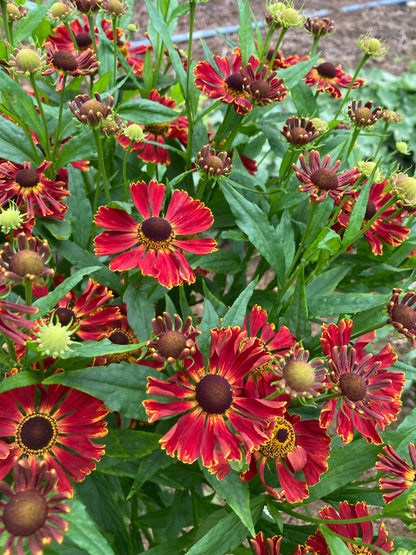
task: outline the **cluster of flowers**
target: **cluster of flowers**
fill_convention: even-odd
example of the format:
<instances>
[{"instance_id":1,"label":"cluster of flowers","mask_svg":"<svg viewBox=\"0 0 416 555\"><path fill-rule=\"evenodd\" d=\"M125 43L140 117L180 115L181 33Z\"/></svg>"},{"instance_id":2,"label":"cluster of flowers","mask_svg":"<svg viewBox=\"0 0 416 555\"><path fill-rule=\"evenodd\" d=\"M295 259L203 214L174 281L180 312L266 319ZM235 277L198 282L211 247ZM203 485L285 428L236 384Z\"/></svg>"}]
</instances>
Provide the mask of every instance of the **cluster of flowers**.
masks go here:
<instances>
[{"instance_id":1,"label":"cluster of flowers","mask_svg":"<svg viewBox=\"0 0 416 555\"><path fill-rule=\"evenodd\" d=\"M242 481L249 482L258 474L266 492L281 502L301 503L328 468L331 424L344 443L351 443L358 433L369 443L383 444L380 433L399 415L405 374L391 369L398 357L389 343L376 353L367 346L376 339L376 331L354 336L352 319L322 325L320 342L323 358L312 358L288 327L268 322L268 312L256 304L241 325L211 328L208 358L197 341L201 332L191 318L165 312L153 318L153 337L141 343L128 322L127 306L111 289L90 278L81 294L71 287L48 313L36 319L37 310L31 299L42 299L66 281L58 257L51 263L51 249L42 224L67 221L73 168L88 174L90 161L71 159L72 166L65 162L65 147L77 138L65 135L64 94L71 78L83 78L88 94L75 95L66 111L93 134L98 156L97 185L93 195L93 230L85 245L93 245L96 257L111 257L109 269L128 278L128 270L136 270L168 289L194 284L205 271L189 261L189 255L205 256L217 250L217 239L207 236L215 221L201 186L197 196L150 178L127 183L127 160L133 152L140 164L169 166L176 156L193 152L188 121L193 112L144 125L122 119L114 107L115 97L93 92L101 45L114 44L114 66L109 79L116 89L118 69L126 70L133 81L141 78L153 50L151 43L133 47L115 23L128 11L128 4L114 0L57 1L47 13L51 21L61 21L45 39L41 50L32 45L17 47L4 65L5 76L26 76L32 87L23 93L34 99L39 122L35 129L4 113L1 117L25 134L31 149L31 161L0 160L0 226L5 239L0 251L0 329L12 364L4 379L13 379L21 370L30 369L50 375L61 371L74 343L107 340L121 349L115 353L94 357L90 365L101 366L124 361L161 370L160 378L149 376L144 406L150 424L166 417L179 417L159 441L166 453L189 465L198 460L220 480L237 469ZM105 445L94 441L106 437L108 410L103 401L81 391L62 385L36 383L0 392L0 480L12 474L13 486L0 481L0 491L9 501L0 501L0 532L9 534L3 553L23 553L26 546L35 554L54 540L61 542L69 524L58 513L69 513L74 482L82 482L105 454ZM289 166L288 180L295 175L314 208L328 199L334 200L328 226L342 238L363 190L370 185L361 231L375 256L383 254L383 245L399 246L411 232L403 223L414 209L416 180L401 172L384 179L373 161L339 172L342 163L316 151L327 130L323 121L290 116L280 132L296 155ZM269 44L263 59L252 54L245 63L239 46L232 51L231 58L216 56L192 65L195 87L207 97L228 105L239 120L230 136L215 135L188 163L184 173L200 172L202 182L216 184L231 173L236 154L249 175L256 175L258 164L231 141L253 109L284 101L289 91L278 71L310 60L309 56L284 56L278 45ZM394 546L381 524L375 538L366 503L340 502L338 511L326 506L320 513L322 521L331 520L328 528L356 545L356 538L389 552ZM415 446L409 444L411 466L386 444L375 467L390 477L379 478L386 504L410 487L416 476ZM344 73L341 67L326 61L315 66L302 77L307 86L341 100L341 87L350 91L364 85L364 80ZM332 33L335 24L327 18L303 19L288 2L270 3L267 21L271 30L304 26L314 38L313 54L319 38ZM387 308L387 322L416 346L416 294L395 289ZM386 128L401 117L370 102L353 100L347 109L355 141L362 130L384 120ZM101 139L112 138L123 150L124 201L111 199ZM53 80L53 93L59 94L58 125L50 136L47 107L36 79L36 73ZM148 92L140 86L147 104L173 113L177 101L153 87ZM281 535L266 539L261 531L252 541L256 554L279 554ZM319 530L293 553L330 553L324 537ZM386 53L382 42L365 36L359 41L365 58ZM318 419L305 419L298 409L297 401L323 403ZM25 7L6 4L9 23L25 17ZM190 60L177 51L181 67L190 67ZM12 45L12 25L6 24L7 40ZM335 521L359 518L364 522L349 524ZM96 26L93 14L104 14ZM108 203L99 206L101 191ZM24 293L26 304L15 302Z\"/></svg>"}]
</instances>

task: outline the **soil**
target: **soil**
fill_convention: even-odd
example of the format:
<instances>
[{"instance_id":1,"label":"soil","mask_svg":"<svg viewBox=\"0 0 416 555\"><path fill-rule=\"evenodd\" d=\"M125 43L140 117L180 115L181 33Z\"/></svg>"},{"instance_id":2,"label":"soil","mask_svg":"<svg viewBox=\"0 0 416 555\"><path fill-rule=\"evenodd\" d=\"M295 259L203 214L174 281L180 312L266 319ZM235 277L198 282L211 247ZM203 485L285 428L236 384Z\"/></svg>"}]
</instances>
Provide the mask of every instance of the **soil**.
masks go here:
<instances>
[{"instance_id":1,"label":"soil","mask_svg":"<svg viewBox=\"0 0 416 555\"><path fill-rule=\"evenodd\" d=\"M385 40L389 50L384 58L372 58L367 61L365 67L375 66L398 75L410 69L416 72L416 2L368 7L376 2L366 0L342 0L338 2L331 0L307 0L302 4L299 0L295 0L294 5L298 9L303 5L303 12L311 17L315 15L326 16L334 20L336 28L334 34L321 40L318 48L324 59L337 65L341 63L344 70L356 68L363 54L357 44L357 39L368 32L371 36ZM236 0L209 0L203 3L196 6L195 30L217 29L238 25L238 9ZM288 30L281 45L285 56L294 54L303 55L308 53L312 45L312 37L301 28L297 29ZM144 2L137 2L133 21L141 27L140 31L133 36L134 40L142 40L147 20L147 12ZM213 53L223 56L229 52L229 48L219 36L205 39ZM266 0L248 0L258 22L263 21L266 8ZM180 17L175 35L188 32L188 16ZM200 60L205 59L200 44L197 40L192 47L195 59ZM231 33L226 36L233 41L237 41L237 33ZM180 48L187 49L187 42L177 42ZM362 8L348 11L342 9L353 6Z\"/></svg>"}]
</instances>

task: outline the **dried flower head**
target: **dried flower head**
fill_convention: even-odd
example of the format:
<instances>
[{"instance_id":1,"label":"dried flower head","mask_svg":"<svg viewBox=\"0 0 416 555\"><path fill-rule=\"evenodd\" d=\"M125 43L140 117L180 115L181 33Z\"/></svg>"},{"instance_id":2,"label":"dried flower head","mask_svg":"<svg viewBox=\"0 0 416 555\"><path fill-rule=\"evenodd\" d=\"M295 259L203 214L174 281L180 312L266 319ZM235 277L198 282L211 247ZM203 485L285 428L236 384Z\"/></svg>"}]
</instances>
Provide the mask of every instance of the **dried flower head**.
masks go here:
<instances>
[{"instance_id":1,"label":"dried flower head","mask_svg":"<svg viewBox=\"0 0 416 555\"><path fill-rule=\"evenodd\" d=\"M27 15L28 11L23 5L17 5L11 2L7 2L6 7L8 20L11 21L17 21L21 19Z\"/></svg>"},{"instance_id":2,"label":"dried flower head","mask_svg":"<svg viewBox=\"0 0 416 555\"><path fill-rule=\"evenodd\" d=\"M114 103L114 98L108 95L107 95L105 103L100 94L96 92L93 99L88 94L77 95L73 101L68 103L69 108L75 116L81 123L88 124L92 126L95 126L110 115L112 107Z\"/></svg>"},{"instance_id":3,"label":"dried flower head","mask_svg":"<svg viewBox=\"0 0 416 555\"><path fill-rule=\"evenodd\" d=\"M390 324L400 333L406 336L411 342L412 348L416 347L416 311L414 307L416 300L416 292L407 292L400 301L400 295L404 290L395 287L393 290L393 294L387 306L387 310L389 317L387 321Z\"/></svg>"},{"instance_id":4,"label":"dried flower head","mask_svg":"<svg viewBox=\"0 0 416 555\"><path fill-rule=\"evenodd\" d=\"M16 73L23 74L33 74L40 70L46 59L46 55L41 53L40 49L35 48L33 45L26 47L18 48L15 50L15 54L10 56L10 66Z\"/></svg>"},{"instance_id":5,"label":"dried flower head","mask_svg":"<svg viewBox=\"0 0 416 555\"><path fill-rule=\"evenodd\" d=\"M99 131L106 136L110 136L118 134L121 130L123 124L122 120L117 113L113 118L109 118L105 119L100 122Z\"/></svg>"},{"instance_id":6,"label":"dried flower head","mask_svg":"<svg viewBox=\"0 0 416 555\"><path fill-rule=\"evenodd\" d=\"M403 173L398 173L391 176L391 181L393 190L400 198L404 206L416 207L416 179L407 175Z\"/></svg>"},{"instance_id":7,"label":"dried flower head","mask_svg":"<svg viewBox=\"0 0 416 555\"><path fill-rule=\"evenodd\" d=\"M74 0L74 1L79 12L87 14L91 12L95 12L99 10L101 5L101 0Z\"/></svg>"},{"instance_id":8,"label":"dried flower head","mask_svg":"<svg viewBox=\"0 0 416 555\"><path fill-rule=\"evenodd\" d=\"M360 37L357 42L360 49L364 51L368 56L375 57L380 57L384 56L387 52L389 48L388 46L385 46L385 41L382 41L376 38L372 37L367 33L367 34Z\"/></svg>"},{"instance_id":9,"label":"dried flower head","mask_svg":"<svg viewBox=\"0 0 416 555\"><path fill-rule=\"evenodd\" d=\"M216 177L230 173L232 169L231 159L226 152L222 152L216 153L216 150L207 145L205 145L198 154L198 163L201 170L211 176Z\"/></svg>"},{"instance_id":10,"label":"dried flower head","mask_svg":"<svg viewBox=\"0 0 416 555\"><path fill-rule=\"evenodd\" d=\"M192 326L192 317L187 317L184 323L179 316L175 313L173 323L169 314L165 311L162 316L153 319L152 322L155 338L147 342L147 346L152 353L153 359L159 362L165 362L172 364L177 360L182 360L193 355L196 350L196 339L201 332Z\"/></svg>"},{"instance_id":11,"label":"dried flower head","mask_svg":"<svg viewBox=\"0 0 416 555\"><path fill-rule=\"evenodd\" d=\"M246 67L240 71L243 78L243 86L250 96L253 102L261 106L266 106L273 101L283 101L287 94L287 87L283 86L284 80L276 77L277 73L275 70L268 73L268 69L265 65L259 73L255 73L255 69L251 63L248 63Z\"/></svg>"},{"instance_id":12,"label":"dried flower head","mask_svg":"<svg viewBox=\"0 0 416 555\"><path fill-rule=\"evenodd\" d=\"M334 33L335 27L335 22L327 17L321 18L317 16L313 18L307 17L306 21L304 25L305 30L316 37L329 36Z\"/></svg>"},{"instance_id":13,"label":"dried flower head","mask_svg":"<svg viewBox=\"0 0 416 555\"><path fill-rule=\"evenodd\" d=\"M54 270L46 267L46 263L50 256L50 248L46 239L43 239L39 244L37 239L33 236L28 239L23 232L17 235L17 240L13 246L8 242L3 245L3 249L0 252L0 271L5 279L12 282L33 281L40 278L54 275Z\"/></svg>"},{"instance_id":14,"label":"dried flower head","mask_svg":"<svg viewBox=\"0 0 416 555\"><path fill-rule=\"evenodd\" d=\"M102 0L101 7L104 11L108 13L113 17L119 17L125 14L129 8L128 2L123 2L119 0Z\"/></svg>"},{"instance_id":15,"label":"dried flower head","mask_svg":"<svg viewBox=\"0 0 416 555\"><path fill-rule=\"evenodd\" d=\"M319 131L315 127L314 123L310 120L306 120L304 117L300 118L293 116L288 118L281 132L288 142L297 146L301 146L311 142L319 135Z\"/></svg>"},{"instance_id":16,"label":"dried flower head","mask_svg":"<svg viewBox=\"0 0 416 555\"><path fill-rule=\"evenodd\" d=\"M396 112L392 110L384 110L382 113L382 118L385 122L390 123L398 123L403 119L403 115L399 114Z\"/></svg>"},{"instance_id":17,"label":"dried flower head","mask_svg":"<svg viewBox=\"0 0 416 555\"><path fill-rule=\"evenodd\" d=\"M372 110L373 101L371 100L367 101L363 106L363 101L364 100L360 99L357 104L355 98L348 107L348 114L352 122L358 127L365 127L373 125L382 115L382 108L378 106Z\"/></svg>"}]
</instances>

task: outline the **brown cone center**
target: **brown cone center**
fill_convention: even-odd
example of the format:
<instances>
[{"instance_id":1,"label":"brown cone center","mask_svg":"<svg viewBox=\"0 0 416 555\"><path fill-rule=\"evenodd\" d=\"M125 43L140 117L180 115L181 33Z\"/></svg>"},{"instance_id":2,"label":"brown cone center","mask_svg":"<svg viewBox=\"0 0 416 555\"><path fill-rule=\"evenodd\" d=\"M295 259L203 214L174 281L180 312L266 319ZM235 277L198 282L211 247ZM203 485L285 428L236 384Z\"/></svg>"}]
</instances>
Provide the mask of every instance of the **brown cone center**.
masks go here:
<instances>
[{"instance_id":1,"label":"brown cone center","mask_svg":"<svg viewBox=\"0 0 416 555\"><path fill-rule=\"evenodd\" d=\"M213 374L209 374L204 376L201 381L196 384L196 399L200 406L209 414L222 414L231 406L232 400L232 388L226 379L219 375Z\"/></svg>"},{"instance_id":2,"label":"brown cone center","mask_svg":"<svg viewBox=\"0 0 416 555\"><path fill-rule=\"evenodd\" d=\"M146 218L141 225L141 230L145 237L153 241L159 242L166 241L170 236L172 232L172 228L170 224L166 219L159 217L155 217Z\"/></svg>"},{"instance_id":3,"label":"brown cone center","mask_svg":"<svg viewBox=\"0 0 416 555\"><path fill-rule=\"evenodd\" d=\"M294 144L300 145L305 143L308 142L308 132L302 127L295 127L290 131L291 139Z\"/></svg>"},{"instance_id":4,"label":"brown cone center","mask_svg":"<svg viewBox=\"0 0 416 555\"><path fill-rule=\"evenodd\" d=\"M80 110L80 114L83 115L88 116L90 111L98 118L103 117L103 115L106 111L106 109L104 105L100 102L96 100L92 99L85 101Z\"/></svg>"},{"instance_id":5,"label":"brown cone center","mask_svg":"<svg viewBox=\"0 0 416 555\"><path fill-rule=\"evenodd\" d=\"M26 454L39 454L44 453L50 449L54 444L57 436L57 430L55 421L48 414L32 413L34 414L27 415L18 427L16 434L16 441Z\"/></svg>"},{"instance_id":6,"label":"brown cone center","mask_svg":"<svg viewBox=\"0 0 416 555\"><path fill-rule=\"evenodd\" d=\"M225 79L225 81L228 86L228 87L237 92L242 92L243 90L243 78L240 72L237 72L230 75L230 76Z\"/></svg>"},{"instance_id":7,"label":"brown cone center","mask_svg":"<svg viewBox=\"0 0 416 555\"><path fill-rule=\"evenodd\" d=\"M77 61L75 57L70 51L66 50L58 50L52 57L52 62L55 67L59 70L68 71L73 71L77 70L78 66Z\"/></svg>"},{"instance_id":8,"label":"brown cone center","mask_svg":"<svg viewBox=\"0 0 416 555\"><path fill-rule=\"evenodd\" d=\"M7 531L12 535L18 537L25 537L30 536L40 530L45 524L48 512L48 505L46 500L42 494L34 490L26 490L17 493L11 498L4 508L3 515L3 523Z\"/></svg>"},{"instance_id":9,"label":"brown cone center","mask_svg":"<svg viewBox=\"0 0 416 555\"><path fill-rule=\"evenodd\" d=\"M315 377L314 369L312 367L309 363L303 361L293 360L289 360L282 370L283 376L288 387L297 392L303 392L308 390L313 385Z\"/></svg>"},{"instance_id":10,"label":"brown cone center","mask_svg":"<svg viewBox=\"0 0 416 555\"><path fill-rule=\"evenodd\" d=\"M29 249L24 249L19 251L12 256L9 266L11 271L23 278L27 275L31 275L40 276L44 270L45 267L44 262L40 255L36 252Z\"/></svg>"},{"instance_id":11,"label":"brown cone center","mask_svg":"<svg viewBox=\"0 0 416 555\"><path fill-rule=\"evenodd\" d=\"M81 50L85 50L87 48L92 45L92 40L89 34L85 32L81 32L77 34L76 33L75 38L77 45Z\"/></svg>"},{"instance_id":12,"label":"brown cone center","mask_svg":"<svg viewBox=\"0 0 416 555\"><path fill-rule=\"evenodd\" d=\"M164 333L160 338L157 345L157 349L160 355L165 358L170 358L177 359L185 348L186 346L186 339L182 332L172 330Z\"/></svg>"},{"instance_id":13,"label":"brown cone center","mask_svg":"<svg viewBox=\"0 0 416 555\"><path fill-rule=\"evenodd\" d=\"M218 156L213 155L209 155L204 159L203 164L204 169L207 165L207 171L211 173L216 173L223 170L223 164L221 160Z\"/></svg>"},{"instance_id":14,"label":"brown cone center","mask_svg":"<svg viewBox=\"0 0 416 555\"><path fill-rule=\"evenodd\" d=\"M130 344L129 338L127 334L120 330L116 330L110 334L109 338L112 343L120 345L126 345Z\"/></svg>"},{"instance_id":15,"label":"brown cone center","mask_svg":"<svg viewBox=\"0 0 416 555\"><path fill-rule=\"evenodd\" d=\"M413 308L404 304L400 304L393 307L392 312L392 321L402 324L405 329L411 329L415 326L416 322L416 313Z\"/></svg>"},{"instance_id":16,"label":"brown cone center","mask_svg":"<svg viewBox=\"0 0 416 555\"><path fill-rule=\"evenodd\" d=\"M310 178L311 182L319 189L327 191L336 189L338 186L338 178L336 174L332 169L326 168L321 168L312 172Z\"/></svg>"},{"instance_id":17,"label":"brown cone center","mask_svg":"<svg viewBox=\"0 0 416 555\"><path fill-rule=\"evenodd\" d=\"M62 326L66 326L75 321L76 319L76 315L72 310L65 307L60 307L54 311L53 315L51 319L52 323L57 325L58 321Z\"/></svg>"},{"instance_id":18,"label":"brown cone center","mask_svg":"<svg viewBox=\"0 0 416 555\"><path fill-rule=\"evenodd\" d=\"M257 98L264 99L262 98L267 98L270 92L270 87L266 80L255 80L257 81L253 82L249 85L249 89L252 94Z\"/></svg>"},{"instance_id":19,"label":"brown cone center","mask_svg":"<svg viewBox=\"0 0 416 555\"><path fill-rule=\"evenodd\" d=\"M353 115L355 123L360 126L364 126L368 125L371 121L373 116L372 112L369 108L365 107L361 107L357 109L356 109Z\"/></svg>"},{"instance_id":20,"label":"brown cone center","mask_svg":"<svg viewBox=\"0 0 416 555\"><path fill-rule=\"evenodd\" d=\"M39 182L39 176L35 170L28 168L24 168L19 170L16 175L15 180L21 187L28 188L33 188L37 186Z\"/></svg>"},{"instance_id":21,"label":"brown cone center","mask_svg":"<svg viewBox=\"0 0 416 555\"><path fill-rule=\"evenodd\" d=\"M333 63L327 62L325 62L317 66L317 70L319 74L323 77L331 79L336 77L336 68Z\"/></svg>"},{"instance_id":22,"label":"brown cone center","mask_svg":"<svg viewBox=\"0 0 416 555\"><path fill-rule=\"evenodd\" d=\"M354 402L362 400L366 396L367 390L365 379L360 376L356 374L352 373L345 373L341 375L339 380L339 384L342 394L346 396L349 399Z\"/></svg>"}]
</instances>

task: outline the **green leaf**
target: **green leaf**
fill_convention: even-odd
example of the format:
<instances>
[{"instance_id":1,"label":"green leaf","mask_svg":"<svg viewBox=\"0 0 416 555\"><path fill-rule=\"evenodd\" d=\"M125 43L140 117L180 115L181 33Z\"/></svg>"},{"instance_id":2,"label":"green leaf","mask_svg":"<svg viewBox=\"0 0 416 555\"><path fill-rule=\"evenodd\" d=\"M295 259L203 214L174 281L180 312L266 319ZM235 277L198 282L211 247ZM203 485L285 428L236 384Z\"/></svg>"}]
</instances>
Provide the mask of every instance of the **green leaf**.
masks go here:
<instances>
[{"instance_id":1,"label":"green leaf","mask_svg":"<svg viewBox=\"0 0 416 555\"><path fill-rule=\"evenodd\" d=\"M298 116L301 117L312 117L316 114L318 110L316 98L311 88L303 82L299 82L298 84L291 89L291 95L294 103L296 107Z\"/></svg>"},{"instance_id":2,"label":"green leaf","mask_svg":"<svg viewBox=\"0 0 416 555\"><path fill-rule=\"evenodd\" d=\"M70 140L63 144L58 157L57 168L65 167L71 162L76 161L87 160L97 157L96 148L91 130L88 128L83 128L79 134L73 136Z\"/></svg>"},{"instance_id":3,"label":"green leaf","mask_svg":"<svg viewBox=\"0 0 416 555\"><path fill-rule=\"evenodd\" d=\"M350 555L350 551L347 546L342 539L337 536L333 531L329 529L326 525L322 524L319 528L325 539L332 555Z\"/></svg>"},{"instance_id":4,"label":"green leaf","mask_svg":"<svg viewBox=\"0 0 416 555\"><path fill-rule=\"evenodd\" d=\"M253 294L254 289L257 283L257 279L250 282L248 286L242 291L226 314L225 315L222 323L222 327L233 326L238 326L242 327L244 322L244 318L246 314L247 308L248 303L251 298Z\"/></svg>"},{"instance_id":5,"label":"green leaf","mask_svg":"<svg viewBox=\"0 0 416 555\"><path fill-rule=\"evenodd\" d=\"M119 345L112 342L107 338L105 338L99 341L84 341L80 343L73 343L71 346L71 356L85 358L91 358L113 354L118 354L135 351L146 344L145 343L124 345Z\"/></svg>"},{"instance_id":6,"label":"green leaf","mask_svg":"<svg viewBox=\"0 0 416 555\"><path fill-rule=\"evenodd\" d=\"M391 295L379 295L362 293L346 293L344 294L338 294L325 297L318 297L310 298L308 302L309 314L310 318L330 316L336 314L350 314L362 311L364 308L367 309L378 307L382 305L386 305L390 299Z\"/></svg>"},{"instance_id":7,"label":"green leaf","mask_svg":"<svg viewBox=\"0 0 416 555\"><path fill-rule=\"evenodd\" d=\"M66 201L69 207L71 214L71 222L76 233L74 233L74 239L78 245L85 249L88 247L90 233L93 219L93 215L90 202L86 193L85 187L83 182L81 170L75 168L69 163L67 167L69 177L68 182L68 188L71 194Z\"/></svg>"},{"instance_id":8,"label":"green leaf","mask_svg":"<svg viewBox=\"0 0 416 555\"><path fill-rule=\"evenodd\" d=\"M45 17L47 12L54 2L54 0L49 0L43 4L34 6L30 3L28 3L28 7L31 6L29 14L25 17L20 20L16 25L13 32L13 38L15 44L21 42L32 34L38 27Z\"/></svg>"},{"instance_id":9,"label":"green leaf","mask_svg":"<svg viewBox=\"0 0 416 555\"><path fill-rule=\"evenodd\" d=\"M214 307L208 298L204 298L204 313L201 321L199 327L201 334L198 338L198 346L205 358L207 358L210 350L211 335L210 330L220 326L220 318L216 312Z\"/></svg>"},{"instance_id":10,"label":"green leaf","mask_svg":"<svg viewBox=\"0 0 416 555\"><path fill-rule=\"evenodd\" d=\"M317 261L321 254L321 251L325 251L324 254L326 258L340 251L341 245L341 237L333 230L324 226L312 243L309 245L304 254L305 259L313 262Z\"/></svg>"},{"instance_id":11,"label":"green leaf","mask_svg":"<svg viewBox=\"0 0 416 555\"><path fill-rule=\"evenodd\" d=\"M241 270L241 261L238 255L227 250L219 250L209 254L198 258L198 265L203 269L218 273L226 273L235 274Z\"/></svg>"},{"instance_id":12,"label":"green leaf","mask_svg":"<svg viewBox=\"0 0 416 555\"><path fill-rule=\"evenodd\" d=\"M284 524L282 515L276 503L270 499L268 499L267 502L267 508L271 516L272 516L276 523L278 527L279 532L281 533L283 532Z\"/></svg>"},{"instance_id":13,"label":"green leaf","mask_svg":"<svg viewBox=\"0 0 416 555\"><path fill-rule=\"evenodd\" d=\"M50 234L59 240L67 240L71 236L72 230L71 222L67 214L67 219L61 220L53 218L49 218L39 219L38 228L46 228Z\"/></svg>"},{"instance_id":14,"label":"green leaf","mask_svg":"<svg viewBox=\"0 0 416 555\"><path fill-rule=\"evenodd\" d=\"M38 318L42 317L55 307L58 302L82 280L84 276L89 275L100 269L100 266L88 266L78 271L68 278L47 295L38 299L33 304L40 310L37 314Z\"/></svg>"},{"instance_id":15,"label":"green leaf","mask_svg":"<svg viewBox=\"0 0 416 555\"><path fill-rule=\"evenodd\" d=\"M2 155L2 158L6 158L11 161L21 164L26 161L30 161L37 166L36 162L34 158L34 154L29 145L27 136L21 127L16 125L15 123L1 116L0 121L0 147Z\"/></svg>"},{"instance_id":16,"label":"green leaf","mask_svg":"<svg viewBox=\"0 0 416 555\"><path fill-rule=\"evenodd\" d=\"M350 245L362 226L367 207L371 184L373 183L371 177L362 188L358 197L354 205L354 207L346 229L342 239L342 247L349 247ZM376 167L373 171L372 176L375 175Z\"/></svg>"},{"instance_id":17,"label":"green leaf","mask_svg":"<svg viewBox=\"0 0 416 555\"><path fill-rule=\"evenodd\" d=\"M0 384L0 393L2 393L16 388L23 387L31 385L35 385L41 383L43 376L40 372L26 371L21 371L20 373L14 374L3 380Z\"/></svg>"},{"instance_id":18,"label":"green leaf","mask_svg":"<svg viewBox=\"0 0 416 555\"><path fill-rule=\"evenodd\" d=\"M147 420L147 415L141 402L147 398L146 390L148 376L160 377L160 373L147 366L142 366L135 363L122 362L101 367L99 366L55 374L46 379L43 383L57 383L78 389L102 400L109 410L121 412L125 417L143 420Z\"/></svg>"},{"instance_id":19,"label":"green leaf","mask_svg":"<svg viewBox=\"0 0 416 555\"><path fill-rule=\"evenodd\" d=\"M69 530L66 535L80 548L90 555L114 555L114 552L104 536L100 532L88 513L84 505L79 501L75 499L71 499L66 502L71 508L71 512L63 518L69 523Z\"/></svg>"},{"instance_id":20,"label":"green leaf","mask_svg":"<svg viewBox=\"0 0 416 555\"><path fill-rule=\"evenodd\" d=\"M234 189L229 180L222 184L223 191L236 220L238 226L248 237L250 241L267 261L275 272L279 285L282 285L283 280L285 273L285 255L283 245L275 229L269 222L265 213L256 205L245 198L238 192Z\"/></svg>"},{"instance_id":21,"label":"green leaf","mask_svg":"<svg viewBox=\"0 0 416 555\"><path fill-rule=\"evenodd\" d=\"M244 68L248 62L249 58L255 51L255 47L252 27L251 23L250 4L249 0L237 0L239 11L239 23L238 32L239 42L241 46L242 64Z\"/></svg>"},{"instance_id":22,"label":"green leaf","mask_svg":"<svg viewBox=\"0 0 416 555\"><path fill-rule=\"evenodd\" d=\"M234 549L240 545L247 535L247 528L235 513L227 514L222 510L220 514L225 515L213 525L211 529L194 544L187 553L187 555L224 555L224 553L232 553ZM256 522L260 515L264 505L265 500L265 496L258 496L252 500L251 507L254 522Z\"/></svg>"},{"instance_id":23,"label":"green leaf","mask_svg":"<svg viewBox=\"0 0 416 555\"><path fill-rule=\"evenodd\" d=\"M289 91L297 85L302 82L303 78L312 68L316 63L320 56L319 52L312 58L308 60L300 62L299 63L285 69L280 69L277 76L279 78L285 79L283 85L287 87Z\"/></svg>"},{"instance_id":24,"label":"green leaf","mask_svg":"<svg viewBox=\"0 0 416 555\"><path fill-rule=\"evenodd\" d=\"M0 74L0 89L3 102L14 115L16 120L24 124L34 131L38 136L41 144L45 144L45 141L50 139L45 137L45 131L34 105L34 98L22 88L19 83L15 81L6 73L2 71Z\"/></svg>"},{"instance_id":25,"label":"green leaf","mask_svg":"<svg viewBox=\"0 0 416 555\"><path fill-rule=\"evenodd\" d=\"M131 122L146 125L154 123L162 123L170 121L177 118L180 114L172 109L157 102L146 99L135 100L129 101L121 105L118 111L119 115Z\"/></svg>"},{"instance_id":26,"label":"green leaf","mask_svg":"<svg viewBox=\"0 0 416 555\"><path fill-rule=\"evenodd\" d=\"M255 532L250 509L250 496L248 484L242 481L238 473L233 471L228 474L225 478L219 480L200 464L200 466L203 471L206 480L216 492L232 509L236 513L243 523L249 530L251 535L254 536Z\"/></svg>"},{"instance_id":27,"label":"green leaf","mask_svg":"<svg viewBox=\"0 0 416 555\"><path fill-rule=\"evenodd\" d=\"M328 461L329 465L327 472L321 476L320 482L310 488L310 495L308 501L311 502L323 498L334 491L350 483L354 480L359 478L367 469L373 466L377 459L377 456L380 451L380 446L368 443L362 438L360 438L342 447L332 448L330 453L330 457Z\"/></svg>"},{"instance_id":28,"label":"green leaf","mask_svg":"<svg viewBox=\"0 0 416 555\"><path fill-rule=\"evenodd\" d=\"M306 295L308 299L318 296L320 297L330 295L335 289L338 284L352 269L347 265L333 267L320 275L307 285L305 289Z\"/></svg>"},{"instance_id":29,"label":"green leaf","mask_svg":"<svg viewBox=\"0 0 416 555\"><path fill-rule=\"evenodd\" d=\"M109 432L105 440L106 446L105 457L122 457L141 458L151 453L159 447L160 434L153 433L129 428L119 430L109 429ZM112 441L112 445L109 445L109 441Z\"/></svg>"},{"instance_id":30,"label":"green leaf","mask_svg":"<svg viewBox=\"0 0 416 555\"><path fill-rule=\"evenodd\" d=\"M144 483L152 478L159 470L175 463L174 459L166 454L162 449L157 449L148 456L144 457L139 466L137 472L135 479L127 498L130 499L141 487Z\"/></svg>"},{"instance_id":31,"label":"green leaf","mask_svg":"<svg viewBox=\"0 0 416 555\"><path fill-rule=\"evenodd\" d=\"M162 287L159 287L156 292L156 297L152 296L148 298L148 292L146 287L136 287L130 284L124 294L123 299L127 306L127 313L129 323L135 333L137 338L143 341L151 339L153 331L152 320L155 316L155 301L164 296L166 289Z\"/></svg>"},{"instance_id":32,"label":"green leaf","mask_svg":"<svg viewBox=\"0 0 416 555\"><path fill-rule=\"evenodd\" d=\"M310 326L308 312L308 308L305 293L304 274L303 269L299 273L293 295L290 305L283 318L283 322L289 329L299 340L306 339L310 336Z\"/></svg>"}]
</instances>

